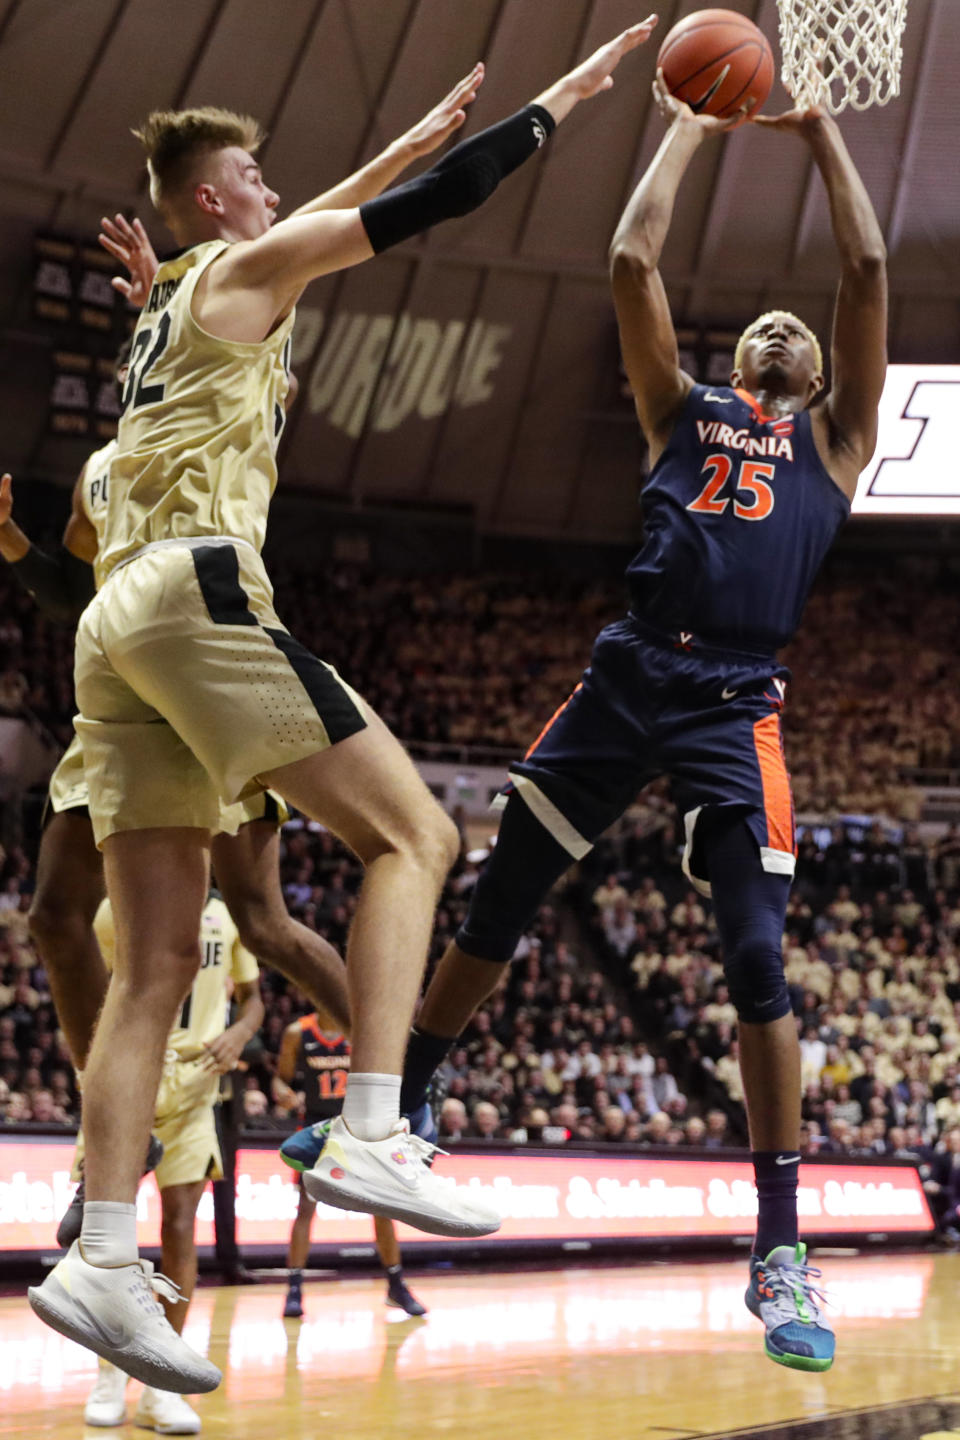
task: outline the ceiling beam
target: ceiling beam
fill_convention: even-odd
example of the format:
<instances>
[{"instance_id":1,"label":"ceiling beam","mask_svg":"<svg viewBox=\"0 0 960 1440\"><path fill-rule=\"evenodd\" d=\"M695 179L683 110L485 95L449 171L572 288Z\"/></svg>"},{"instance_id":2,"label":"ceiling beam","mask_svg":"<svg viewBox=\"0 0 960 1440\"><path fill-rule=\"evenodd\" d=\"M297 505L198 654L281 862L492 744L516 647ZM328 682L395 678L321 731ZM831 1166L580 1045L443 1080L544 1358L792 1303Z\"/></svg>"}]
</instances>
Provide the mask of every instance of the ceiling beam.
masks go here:
<instances>
[{"instance_id":1,"label":"ceiling beam","mask_svg":"<svg viewBox=\"0 0 960 1440\"><path fill-rule=\"evenodd\" d=\"M128 0L118 0L93 49L91 56L45 157L42 168L46 172L52 168L76 117L77 113L89 90L97 71L102 63L128 4Z\"/></svg>"}]
</instances>

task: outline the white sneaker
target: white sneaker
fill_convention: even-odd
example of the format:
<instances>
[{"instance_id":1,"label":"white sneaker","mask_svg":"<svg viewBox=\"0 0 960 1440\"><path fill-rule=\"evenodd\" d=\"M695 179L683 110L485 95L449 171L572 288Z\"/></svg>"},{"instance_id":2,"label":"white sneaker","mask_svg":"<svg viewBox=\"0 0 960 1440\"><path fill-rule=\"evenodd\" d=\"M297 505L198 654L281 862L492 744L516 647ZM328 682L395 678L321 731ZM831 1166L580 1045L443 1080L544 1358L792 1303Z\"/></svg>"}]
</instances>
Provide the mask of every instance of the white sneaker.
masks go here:
<instances>
[{"instance_id":1,"label":"white sneaker","mask_svg":"<svg viewBox=\"0 0 960 1440\"><path fill-rule=\"evenodd\" d=\"M215 1389L223 1377L215 1366L192 1350L171 1328L153 1291L171 1300L182 1299L175 1284L155 1272L149 1260L114 1268L87 1264L76 1241L40 1286L28 1289L29 1301L36 1314L56 1331L85 1346L142 1382L183 1393L202 1393Z\"/></svg>"},{"instance_id":2,"label":"white sneaker","mask_svg":"<svg viewBox=\"0 0 960 1440\"><path fill-rule=\"evenodd\" d=\"M181 1394L157 1389L145 1386L134 1416L134 1426L153 1430L160 1435L197 1435L201 1429L201 1418Z\"/></svg>"},{"instance_id":3,"label":"white sneaker","mask_svg":"<svg viewBox=\"0 0 960 1440\"><path fill-rule=\"evenodd\" d=\"M89 1426L109 1428L124 1425L126 1417L126 1388L130 1378L127 1374L105 1360L100 1359L98 1379L86 1403L84 1414L85 1421Z\"/></svg>"},{"instance_id":4,"label":"white sneaker","mask_svg":"<svg viewBox=\"0 0 960 1440\"><path fill-rule=\"evenodd\" d=\"M502 1223L501 1214L480 1199L431 1172L429 1165L439 1150L417 1136L410 1136L407 1120L400 1120L386 1139L370 1143L355 1138L339 1116L332 1124L325 1147L313 1168L303 1174L303 1184L311 1199L351 1211L360 1211L403 1221L429 1233L447 1236L480 1236L496 1232Z\"/></svg>"}]
</instances>

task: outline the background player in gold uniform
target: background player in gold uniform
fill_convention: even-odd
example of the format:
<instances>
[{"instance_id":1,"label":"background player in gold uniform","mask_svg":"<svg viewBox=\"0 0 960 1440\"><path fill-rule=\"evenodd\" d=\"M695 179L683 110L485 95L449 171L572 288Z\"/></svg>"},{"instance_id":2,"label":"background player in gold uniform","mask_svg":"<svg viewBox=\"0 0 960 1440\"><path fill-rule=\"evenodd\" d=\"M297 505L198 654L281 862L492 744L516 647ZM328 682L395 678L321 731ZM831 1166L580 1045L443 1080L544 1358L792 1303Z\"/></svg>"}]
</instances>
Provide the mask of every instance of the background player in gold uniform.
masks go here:
<instances>
[{"instance_id":1,"label":"background player in gold uniform","mask_svg":"<svg viewBox=\"0 0 960 1440\"><path fill-rule=\"evenodd\" d=\"M341 1110L351 1063L349 1040L328 1015L315 1012L291 1023L285 1030L276 1074L303 1095L303 1120L308 1126L337 1116ZM302 1273L309 1257L311 1228L316 1205L305 1189L300 1175L298 1212L292 1228L288 1252L288 1290L284 1310L285 1319L302 1317ZM374 1228L377 1252L387 1278L387 1302L413 1316L426 1315L426 1309L406 1287L394 1222L384 1216L374 1216ZM280 1154L289 1165L295 1162L281 1148Z\"/></svg>"},{"instance_id":2,"label":"background player in gold uniform","mask_svg":"<svg viewBox=\"0 0 960 1440\"><path fill-rule=\"evenodd\" d=\"M213 891L204 908L200 932L201 966L168 1040L153 1126L165 1149L156 1171L162 1206L162 1273L182 1291L184 1301L163 1301L168 1320L178 1333L182 1332L197 1274L195 1216L206 1183L223 1175L214 1111L218 1098L220 1076L234 1070L245 1045L259 1031L264 1015L257 960L241 943L237 929L222 899ZM199 1433L200 1417L181 1395L147 1386L140 1397L133 1423L168 1434ZM129 1376L101 1358L99 1378L85 1408L86 1423L102 1427L120 1425L125 1421L125 1392ZM104 900L96 913L95 931L107 969L113 968L116 939L109 900ZM227 1024L231 993L238 1009L234 1022Z\"/></svg>"}]
</instances>

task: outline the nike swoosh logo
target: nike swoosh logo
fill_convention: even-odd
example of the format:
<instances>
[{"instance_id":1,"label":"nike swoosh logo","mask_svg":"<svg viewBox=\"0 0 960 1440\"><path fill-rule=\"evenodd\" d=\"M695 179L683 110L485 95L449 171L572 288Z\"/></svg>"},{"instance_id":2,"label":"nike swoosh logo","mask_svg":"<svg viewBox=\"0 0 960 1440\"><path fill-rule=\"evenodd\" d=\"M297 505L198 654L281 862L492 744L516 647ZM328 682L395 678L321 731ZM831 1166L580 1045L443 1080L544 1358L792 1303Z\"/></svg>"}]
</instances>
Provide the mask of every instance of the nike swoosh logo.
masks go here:
<instances>
[{"instance_id":1,"label":"nike swoosh logo","mask_svg":"<svg viewBox=\"0 0 960 1440\"><path fill-rule=\"evenodd\" d=\"M126 1327L111 1324L97 1317L83 1301L73 1297L74 1304L83 1312L89 1325L101 1338L106 1344L115 1349L121 1349L130 1338Z\"/></svg>"},{"instance_id":2,"label":"nike swoosh logo","mask_svg":"<svg viewBox=\"0 0 960 1440\"><path fill-rule=\"evenodd\" d=\"M738 690L724 688L721 698L726 701L732 699L738 694Z\"/></svg>"},{"instance_id":3,"label":"nike swoosh logo","mask_svg":"<svg viewBox=\"0 0 960 1440\"><path fill-rule=\"evenodd\" d=\"M775 1162L778 1166L797 1163L801 1158L799 1154L794 1155L777 1156Z\"/></svg>"},{"instance_id":4,"label":"nike swoosh logo","mask_svg":"<svg viewBox=\"0 0 960 1440\"><path fill-rule=\"evenodd\" d=\"M384 1168L394 1180L399 1180L408 1190L413 1191L418 1188L419 1180L419 1173L415 1171L411 1172L398 1166L380 1162L384 1164Z\"/></svg>"},{"instance_id":5,"label":"nike swoosh logo","mask_svg":"<svg viewBox=\"0 0 960 1440\"><path fill-rule=\"evenodd\" d=\"M704 394L704 400L709 402L725 404L729 403L733 403L733 397L721 397L709 391Z\"/></svg>"}]
</instances>

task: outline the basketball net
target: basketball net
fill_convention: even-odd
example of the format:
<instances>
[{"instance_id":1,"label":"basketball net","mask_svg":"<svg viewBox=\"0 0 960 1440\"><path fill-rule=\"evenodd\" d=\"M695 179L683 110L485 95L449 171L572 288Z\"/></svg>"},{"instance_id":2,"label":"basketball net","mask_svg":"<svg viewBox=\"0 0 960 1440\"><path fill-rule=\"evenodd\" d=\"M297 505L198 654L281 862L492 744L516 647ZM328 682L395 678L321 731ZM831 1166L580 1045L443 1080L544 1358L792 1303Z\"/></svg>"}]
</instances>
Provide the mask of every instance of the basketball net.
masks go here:
<instances>
[{"instance_id":1,"label":"basketball net","mask_svg":"<svg viewBox=\"0 0 960 1440\"><path fill-rule=\"evenodd\" d=\"M902 41L908 0L779 0L783 84L801 109L819 104L836 114L849 105L858 110L884 104L899 94Z\"/></svg>"}]
</instances>

